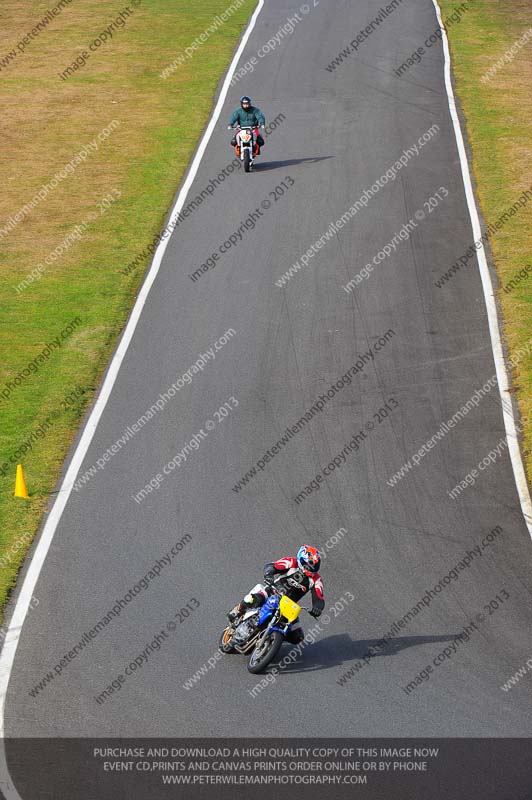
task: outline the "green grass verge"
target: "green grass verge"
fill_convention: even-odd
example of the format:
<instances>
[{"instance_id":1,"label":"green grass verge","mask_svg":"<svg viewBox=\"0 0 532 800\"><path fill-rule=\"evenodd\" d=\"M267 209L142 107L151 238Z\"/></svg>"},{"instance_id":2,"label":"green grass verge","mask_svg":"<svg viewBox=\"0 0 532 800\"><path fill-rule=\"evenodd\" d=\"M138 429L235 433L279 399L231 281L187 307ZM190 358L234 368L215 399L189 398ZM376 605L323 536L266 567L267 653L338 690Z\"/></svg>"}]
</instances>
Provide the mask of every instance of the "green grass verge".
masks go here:
<instances>
[{"instance_id":1,"label":"green grass verge","mask_svg":"<svg viewBox=\"0 0 532 800\"><path fill-rule=\"evenodd\" d=\"M481 207L487 223L495 222L505 210L513 204L524 191L532 188L532 37L514 49L513 56L496 68L494 73L482 79L498 61L531 27L529 0L476 0L470 3L459 24L450 27L448 32L457 91L467 123L467 131L472 150L474 178ZM505 340L511 357L532 337L532 279L531 226L532 204L531 200L519 214L512 217L497 234L489 238L500 283L499 298L502 310ZM528 478L532 483L532 355L519 361L513 372L514 386L523 424L523 450ZM452 0L439 0L445 19L459 3Z\"/></svg>"},{"instance_id":2,"label":"green grass verge","mask_svg":"<svg viewBox=\"0 0 532 800\"><path fill-rule=\"evenodd\" d=\"M212 110L215 90L257 0L244 0L166 80L159 74L231 5L231 0L189 0L185 4L163 0L143 0L107 40L67 81L58 77L118 15L127 5L103 0L71 0L56 17L17 51L17 45L60 0L4 0L0 9L0 79L3 91L3 143L0 206L0 229L87 144L114 120L119 122L100 145L8 231L0 234L3 279L0 289L0 395L0 443L0 610L4 605L28 547L45 510L64 459L130 310L150 258L126 275L121 272L157 235L198 139ZM30 500L13 498L16 462L23 463ZM53 261L49 255L74 228L87 221L85 233ZM76 317L81 320L41 364L36 358ZM19 293L16 288L41 263L46 269ZM110 194L108 209L98 204ZM10 390L5 386L17 378L19 384ZM16 456L25 445L27 452Z\"/></svg>"}]
</instances>

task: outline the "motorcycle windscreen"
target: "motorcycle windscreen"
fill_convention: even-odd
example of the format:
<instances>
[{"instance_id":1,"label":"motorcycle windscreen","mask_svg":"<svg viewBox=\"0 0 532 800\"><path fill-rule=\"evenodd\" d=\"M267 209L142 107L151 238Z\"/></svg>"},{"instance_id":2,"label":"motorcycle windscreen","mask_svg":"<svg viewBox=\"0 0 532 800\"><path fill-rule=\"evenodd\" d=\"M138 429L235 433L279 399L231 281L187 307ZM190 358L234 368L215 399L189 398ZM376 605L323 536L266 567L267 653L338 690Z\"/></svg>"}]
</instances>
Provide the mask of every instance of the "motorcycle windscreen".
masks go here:
<instances>
[{"instance_id":1,"label":"motorcycle windscreen","mask_svg":"<svg viewBox=\"0 0 532 800\"><path fill-rule=\"evenodd\" d=\"M283 617L285 617L289 622L293 622L298 616L301 610L301 606L287 597L288 596L283 596L280 601L280 611Z\"/></svg>"}]
</instances>

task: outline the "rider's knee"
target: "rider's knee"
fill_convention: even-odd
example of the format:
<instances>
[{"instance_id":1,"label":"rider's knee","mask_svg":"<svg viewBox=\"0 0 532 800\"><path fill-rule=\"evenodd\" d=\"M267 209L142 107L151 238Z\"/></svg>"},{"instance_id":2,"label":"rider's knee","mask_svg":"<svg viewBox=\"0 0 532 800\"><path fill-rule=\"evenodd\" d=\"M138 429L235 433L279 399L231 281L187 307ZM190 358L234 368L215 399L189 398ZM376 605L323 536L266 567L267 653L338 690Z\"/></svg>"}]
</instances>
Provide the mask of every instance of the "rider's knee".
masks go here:
<instances>
[{"instance_id":1,"label":"rider's knee","mask_svg":"<svg viewBox=\"0 0 532 800\"><path fill-rule=\"evenodd\" d=\"M244 603L250 607L258 607L262 606L266 599L264 595L259 591L255 591L248 593L244 598Z\"/></svg>"}]
</instances>

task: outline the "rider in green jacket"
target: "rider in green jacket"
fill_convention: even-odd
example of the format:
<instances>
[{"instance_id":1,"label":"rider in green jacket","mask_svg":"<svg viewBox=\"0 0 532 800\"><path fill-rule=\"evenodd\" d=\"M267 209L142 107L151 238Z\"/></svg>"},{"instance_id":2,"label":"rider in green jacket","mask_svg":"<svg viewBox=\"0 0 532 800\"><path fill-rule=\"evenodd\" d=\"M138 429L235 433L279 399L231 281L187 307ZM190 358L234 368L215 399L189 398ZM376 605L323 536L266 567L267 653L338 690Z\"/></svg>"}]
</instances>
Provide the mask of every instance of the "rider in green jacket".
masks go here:
<instances>
[{"instance_id":1,"label":"rider in green jacket","mask_svg":"<svg viewBox=\"0 0 532 800\"><path fill-rule=\"evenodd\" d=\"M240 108L236 109L229 121L228 128L232 129L237 122L239 126L251 126L254 128L265 127L265 116L259 108L252 105L251 98L247 96L243 96L240 100ZM260 149L264 144L264 139L257 131L257 143ZM236 144L236 137L232 137L231 144L234 148Z\"/></svg>"}]
</instances>

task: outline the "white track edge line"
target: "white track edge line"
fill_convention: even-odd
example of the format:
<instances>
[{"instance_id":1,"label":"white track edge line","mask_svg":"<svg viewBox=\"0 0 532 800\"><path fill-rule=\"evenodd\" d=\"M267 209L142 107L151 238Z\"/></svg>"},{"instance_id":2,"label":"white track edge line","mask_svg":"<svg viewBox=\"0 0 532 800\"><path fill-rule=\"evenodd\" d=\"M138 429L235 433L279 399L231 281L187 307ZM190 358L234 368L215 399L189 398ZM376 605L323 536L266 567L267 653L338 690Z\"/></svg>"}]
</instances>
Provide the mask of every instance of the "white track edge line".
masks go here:
<instances>
[{"instance_id":1,"label":"white track edge line","mask_svg":"<svg viewBox=\"0 0 532 800\"><path fill-rule=\"evenodd\" d=\"M87 422L31 562L11 620L0 659L0 736L4 737L4 714L7 689L20 634L39 575L77 474L85 456L118 374L150 290L159 270L170 237L159 244L118 348L113 358L99 397ZM501 339L496 305L494 300L492 283L483 242L476 253L484 292L493 352L502 404L503 417L508 440L509 450L522 510L529 532L532 538L532 504L520 451L513 411L508 410L503 392L508 392L510 387ZM447 36L437 0L432 0L441 29L445 63L445 82L449 107L455 134L470 217L475 241L481 240L481 228L473 190L460 122L457 113L451 78L451 61ZM172 219L180 212L222 109L236 65L253 29L265 0L259 1L228 71L214 112L197 152L186 180L179 194L171 214ZM8 789L7 800L22 800L15 789ZM6 754L2 746L2 758Z\"/></svg>"},{"instance_id":2,"label":"white track edge line","mask_svg":"<svg viewBox=\"0 0 532 800\"><path fill-rule=\"evenodd\" d=\"M480 223L461 126L457 111L451 76L451 58L447 34L444 27L438 0L432 0L442 32L442 41L445 60L445 82L450 112L454 128L466 196L475 242L482 243L477 252L477 257L486 306L493 354L501 399L501 404L509 451L522 511L529 533L532 539L532 503L521 453L517 431L517 427L510 396L504 394L510 392L511 385L503 350L498 314L490 272L488 267Z\"/></svg>"},{"instance_id":3,"label":"white track edge line","mask_svg":"<svg viewBox=\"0 0 532 800\"><path fill-rule=\"evenodd\" d=\"M73 488L74 481L82 464L117 377L120 368L133 336L147 298L160 268L163 256L171 236L160 242L154 255L151 266L144 281L117 349L112 359L100 393L84 429L71 461L32 558L12 615L0 657L0 737L5 737L5 702L12 668L21 632L39 575L45 560L63 511ZM259 0L227 72L218 100L184 183L171 212L171 219L177 219L196 175L205 151L222 111L232 78L241 55L254 28L266 0ZM13 800L17 800L19 794L14 791Z\"/></svg>"}]
</instances>

